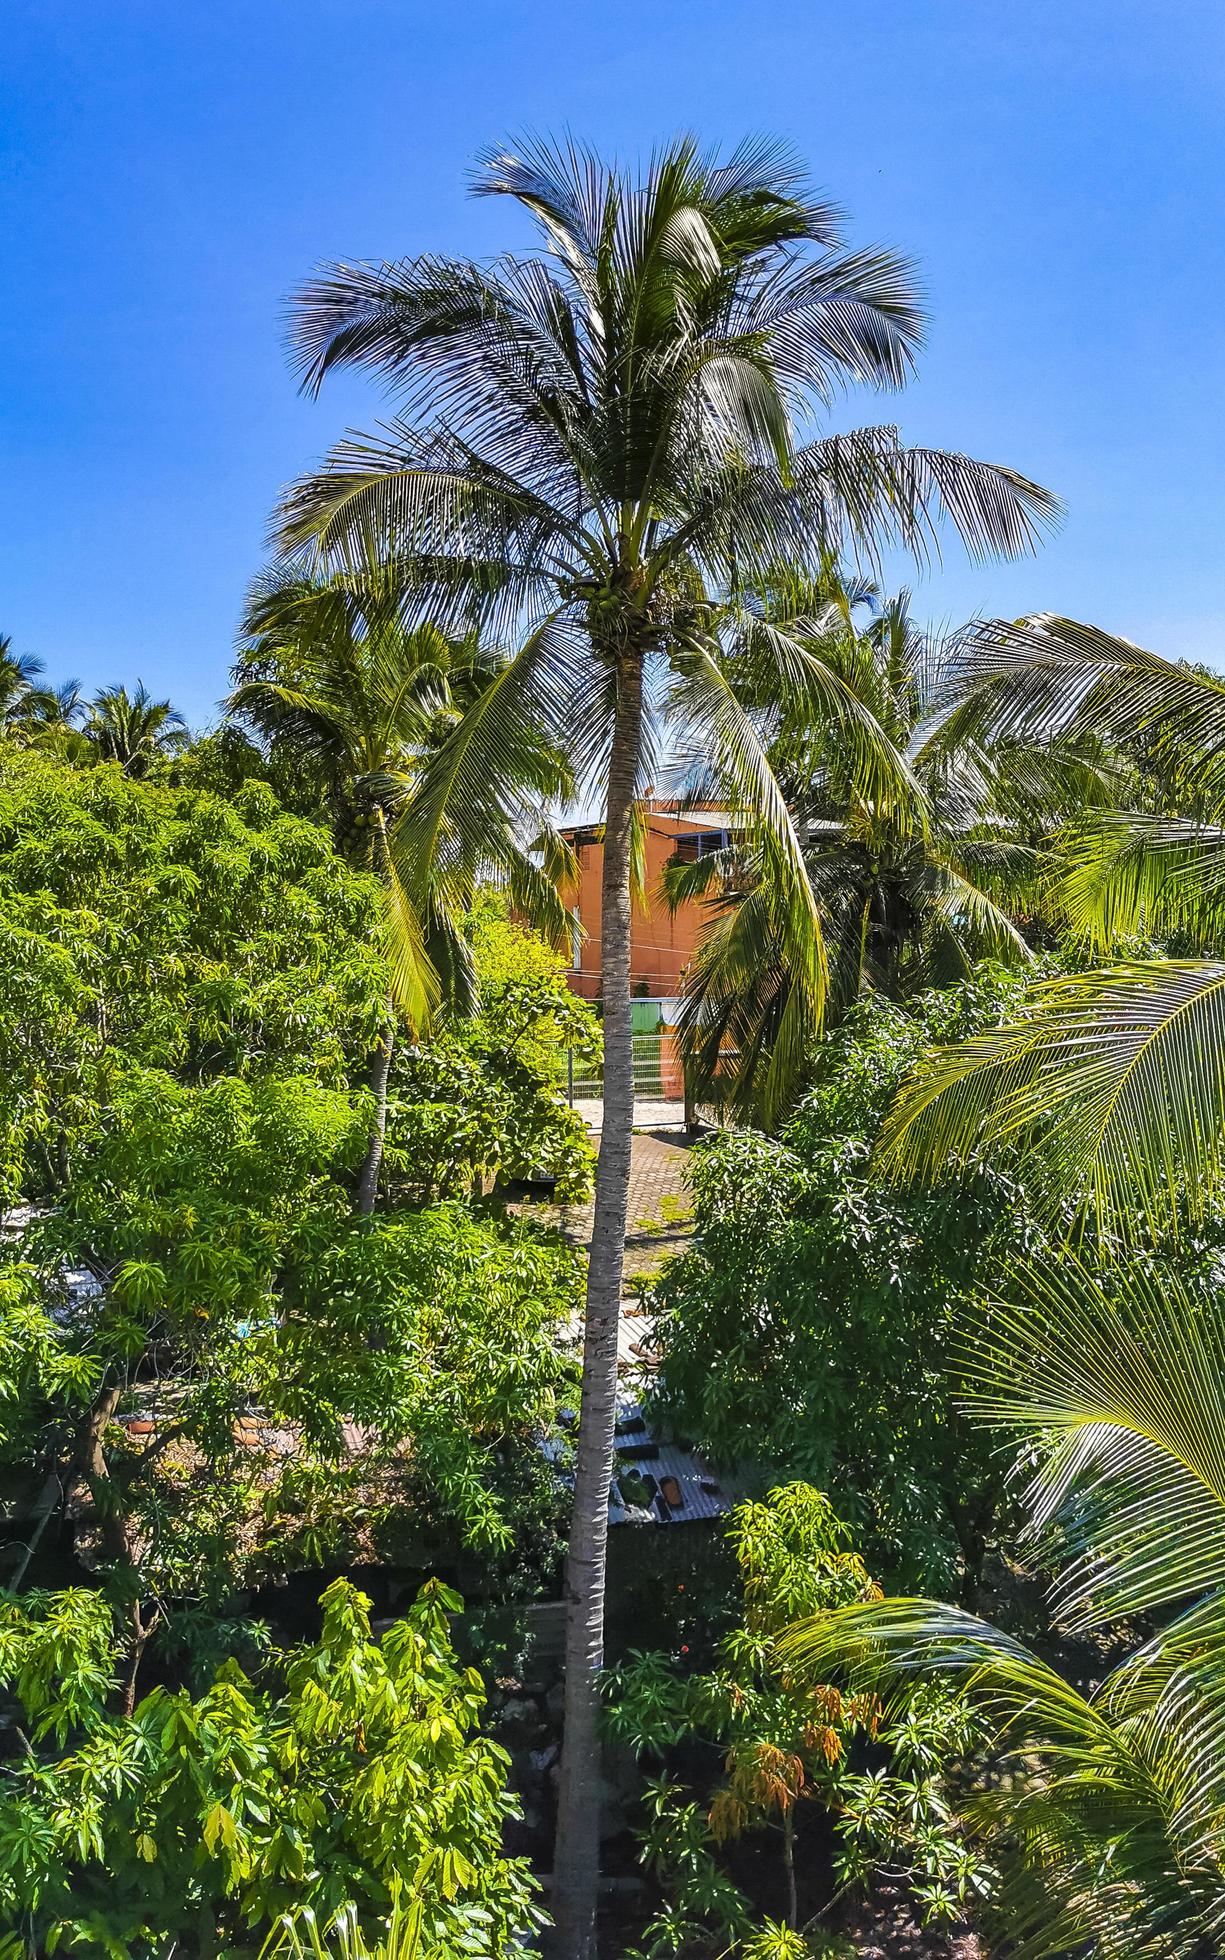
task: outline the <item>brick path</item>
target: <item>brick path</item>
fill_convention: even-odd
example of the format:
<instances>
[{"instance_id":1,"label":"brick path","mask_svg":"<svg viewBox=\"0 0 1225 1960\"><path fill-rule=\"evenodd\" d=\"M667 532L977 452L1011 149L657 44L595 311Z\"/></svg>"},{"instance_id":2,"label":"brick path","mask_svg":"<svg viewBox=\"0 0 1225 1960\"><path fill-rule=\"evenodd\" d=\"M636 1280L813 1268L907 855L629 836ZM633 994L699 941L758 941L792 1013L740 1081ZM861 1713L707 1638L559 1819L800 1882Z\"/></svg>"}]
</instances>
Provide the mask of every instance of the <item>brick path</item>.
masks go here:
<instances>
[{"instance_id":1,"label":"brick path","mask_svg":"<svg viewBox=\"0 0 1225 1960\"><path fill-rule=\"evenodd\" d=\"M633 1137L626 1241L625 1276L627 1280L650 1272L664 1257L681 1249L690 1237L691 1227L688 1215L691 1200L685 1180L688 1146L654 1132L636 1132ZM562 1230L572 1242L585 1249L589 1246L594 1220L594 1204L564 1208L561 1215Z\"/></svg>"}]
</instances>

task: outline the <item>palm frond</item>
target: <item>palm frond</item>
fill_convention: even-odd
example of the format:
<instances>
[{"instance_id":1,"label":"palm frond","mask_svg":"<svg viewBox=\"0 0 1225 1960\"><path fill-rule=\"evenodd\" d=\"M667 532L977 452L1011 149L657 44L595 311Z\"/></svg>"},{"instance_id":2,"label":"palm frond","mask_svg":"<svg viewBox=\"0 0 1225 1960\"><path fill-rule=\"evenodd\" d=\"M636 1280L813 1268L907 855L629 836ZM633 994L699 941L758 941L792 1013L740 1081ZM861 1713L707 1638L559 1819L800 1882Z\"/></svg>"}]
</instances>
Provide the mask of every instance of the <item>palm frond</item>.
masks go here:
<instances>
[{"instance_id":1,"label":"palm frond","mask_svg":"<svg viewBox=\"0 0 1225 1960\"><path fill-rule=\"evenodd\" d=\"M558 614L537 628L473 703L422 770L416 791L398 815L389 841L393 865L409 891L435 890L446 903L463 904L481 867L505 866L515 839L525 827L527 792L547 799L559 788L558 752L550 736L557 731L574 744L580 735L573 722L585 699L583 643L573 622Z\"/></svg>"},{"instance_id":2,"label":"palm frond","mask_svg":"<svg viewBox=\"0 0 1225 1960\"><path fill-rule=\"evenodd\" d=\"M1007 965L1027 964L1033 957L1027 942L1012 917L950 857L930 860L915 876L915 889L925 908L935 914L959 937L974 958L993 958Z\"/></svg>"},{"instance_id":3,"label":"palm frond","mask_svg":"<svg viewBox=\"0 0 1225 1960\"><path fill-rule=\"evenodd\" d=\"M901 1599L845 1608L791 1629L780 1639L781 1650L795 1670L825 1680L834 1669L847 1670L854 1686L893 1698L918 1678L956 1682L987 1728L996 1758L992 1779L962 1801L963 1822L984 1842L997 1868L988 1915L1016 1960L1064 1960L1069 1952L1090 1952L1102 1960L1203 1960L1216 1949L1225 1919L1221 1738L1217 1721L1179 1721L1178 1670L1126 1667L1093 1694L1083 1695L1023 1644L981 1619L935 1601ZM1222 1683L1220 1628L1200 1624L1201 1657L1210 1630L1215 1712Z\"/></svg>"},{"instance_id":4,"label":"palm frond","mask_svg":"<svg viewBox=\"0 0 1225 1960\"><path fill-rule=\"evenodd\" d=\"M1173 737L1196 758L1196 767L1216 769L1225 756L1225 682L1203 670L1168 660L1093 627L1057 615L1039 614L1016 622L980 620L966 640L957 673L950 677L951 715L959 738L970 732L1008 732L1048 742L1056 736L1110 736L1117 744L1133 743L1158 728Z\"/></svg>"},{"instance_id":5,"label":"palm frond","mask_svg":"<svg viewBox=\"0 0 1225 1960\"><path fill-rule=\"evenodd\" d=\"M1052 494L1015 471L950 452L903 447L895 428L879 427L820 439L798 453L792 466L796 488L802 493L803 522L808 529L816 520L820 544L842 548L875 568L885 544L906 550L920 563L939 556L940 525L950 523L972 559L1021 556L1033 551L1061 517L1061 504Z\"/></svg>"},{"instance_id":6,"label":"palm frond","mask_svg":"<svg viewBox=\"0 0 1225 1960\"><path fill-rule=\"evenodd\" d=\"M1225 1350L1225 1311L1216 1295L1186 1286L1174 1271L1133 1262L1109 1287L1067 1255L1055 1265L1018 1271L1008 1299L997 1299L969 1325L959 1363L978 1415L1027 1438L1041 1433L1045 1445L1027 1493L1032 1532L1041 1540L1057 1524L1073 1549L1053 1595L1061 1619L1075 1630L1179 1603L1225 1586L1225 1405L1220 1386Z\"/></svg>"},{"instance_id":7,"label":"palm frond","mask_svg":"<svg viewBox=\"0 0 1225 1960\"><path fill-rule=\"evenodd\" d=\"M1198 938L1203 945L1220 939L1225 919L1225 827L1141 812L1108 809L1085 814L1064 829L1058 853L1065 866L1051 884L1050 897L1059 914L1092 946L1105 951L1129 937L1178 933Z\"/></svg>"},{"instance_id":8,"label":"palm frond","mask_svg":"<svg viewBox=\"0 0 1225 1960\"><path fill-rule=\"evenodd\" d=\"M1220 1188L1225 1159L1225 966L1215 962L1150 961L1045 983L1034 990L1027 1019L937 1053L930 1065L904 1087L881 1136L881 1169L907 1182L937 1178L977 1154L1014 1149L1051 1215L1073 1204L1081 1216L1091 1212L1106 1235L1178 1229L1186 1214L1198 1215Z\"/></svg>"},{"instance_id":9,"label":"palm frond","mask_svg":"<svg viewBox=\"0 0 1225 1960\"><path fill-rule=\"evenodd\" d=\"M762 1093L768 1113L777 1106L820 1027L828 981L820 918L812 893L803 854L790 811L773 772L757 729L738 701L724 673L710 655L694 647L687 653L682 677L676 682L671 707L689 742L701 745L730 792L737 818L759 852L761 888L773 920L778 946L793 979L790 997L778 1026Z\"/></svg>"},{"instance_id":10,"label":"palm frond","mask_svg":"<svg viewBox=\"0 0 1225 1960\"><path fill-rule=\"evenodd\" d=\"M906 761L858 689L844 677L837 662L828 657L829 647L817 621L798 616L781 621L737 605L727 609L724 628L739 679L754 696L785 705L789 729L799 736L818 732L845 750L849 777L858 793L883 811L904 831L923 820L923 794Z\"/></svg>"}]
</instances>

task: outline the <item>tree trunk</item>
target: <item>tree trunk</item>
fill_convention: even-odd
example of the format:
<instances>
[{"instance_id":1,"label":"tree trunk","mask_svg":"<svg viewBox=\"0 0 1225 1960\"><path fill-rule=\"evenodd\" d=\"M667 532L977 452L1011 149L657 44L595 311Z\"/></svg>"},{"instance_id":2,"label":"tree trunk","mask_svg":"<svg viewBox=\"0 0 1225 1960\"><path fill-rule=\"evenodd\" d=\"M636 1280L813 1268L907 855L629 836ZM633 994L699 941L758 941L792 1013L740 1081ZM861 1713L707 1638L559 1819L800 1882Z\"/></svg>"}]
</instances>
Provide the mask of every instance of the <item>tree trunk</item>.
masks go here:
<instances>
[{"instance_id":1,"label":"tree trunk","mask_svg":"<svg viewBox=\"0 0 1225 1960\"><path fill-rule=\"evenodd\" d=\"M133 1599L128 1614L128 1645L127 1656L120 1684L120 1713L126 1718L130 1718L136 1706L138 1677L145 1649L152 1634L160 1621L161 1615L159 1608L151 1607L148 1616L142 1615L138 1601Z\"/></svg>"},{"instance_id":2,"label":"tree trunk","mask_svg":"<svg viewBox=\"0 0 1225 1960\"><path fill-rule=\"evenodd\" d=\"M633 1111L633 1066L630 995L630 873L633 800L641 746L642 660L632 653L621 658L607 790L601 913L601 956L605 1064L602 1132L595 1181L595 1211L587 1283L580 1425L566 1576L565 1704L552 1906L556 1926L551 1948L561 1960L592 1960L596 1950L601 1774L599 1727L609 1489L613 1464L618 1331L629 1189Z\"/></svg>"},{"instance_id":3,"label":"tree trunk","mask_svg":"<svg viewBox=\"0 0 1225 1960\"><path fill-rule=\"evenodd\" d=\"M798 1901L795 1864L795 1828L794 1806L784 1812L782 1821L783 1839L783 1856L787 1896L786 1924L794 1932L798 1927Z\"/></svg>"},{"instance_id":4,"label":"tree trunk","mask_svg":"<svg viewBox=\"0 0 1225 1960\"><path fill-rule=\"evenodd\" d=\"M385 1139L389 1076L394 1044L395 1017L393 1000L388 997L387 1016L371 1058L369 1084L375 1099L375 1119L359 1179L356 1197L356 1209L359 1215L368 1215L374 1211ZM381 808L376 805L371 840L371 865L376 875L385 885L390 882L392 871L385 816Z\"/></svg>"},{"instance_id":5,"label":"tree trunk","mask_svg":"<svg viewBox=\"0 0 1225 1960\"><path fill-rule=\"evenodd\" d=\"M387 1119L388 1085L394 1042L394 1025L389 1004L388 1018L380 1034L371 1059L369 1085L375 1097L375 1117L357 1188L356 1209L359 1215L367 1215L373 1212L376 1201Z\"/></svg>"},{"instance_id":6,"label":"tree trunk","mask_svg":"<svg viewBox=\"0 0 1225 1960\"><path fill-rule=\"evenodd\" d=\"M119 1713L129 1716L135 1704L138 1673L146 1644L160 1617L160 1610L152 1606L146 1619L140 1608L140 1557L132 1518L121 1508L114 1491L104 1442L105 1432L115 1413L122 1395L122 1383L104 1385L78 1431L73 1456L70 1490L82 1483L89 1494L105 1558L130 1585L125 1658L118 1688Z\"/></svg>"}]
</instances>

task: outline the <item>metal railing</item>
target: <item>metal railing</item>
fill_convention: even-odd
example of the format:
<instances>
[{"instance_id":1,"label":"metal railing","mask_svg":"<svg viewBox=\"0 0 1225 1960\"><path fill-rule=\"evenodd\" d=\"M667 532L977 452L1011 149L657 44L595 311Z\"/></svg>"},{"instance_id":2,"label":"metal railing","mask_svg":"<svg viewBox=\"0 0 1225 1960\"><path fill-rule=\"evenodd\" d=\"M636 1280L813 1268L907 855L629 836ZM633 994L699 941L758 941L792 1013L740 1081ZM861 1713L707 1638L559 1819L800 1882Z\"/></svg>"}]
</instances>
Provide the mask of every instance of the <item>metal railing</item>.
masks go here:
<instances>
[{"instance_id":1,"label":"metal railing","mask_svg":"<svg viewBox=\"0 0 1225 1960\"><path fill-rule=\"evenodd\" d=\"M678 1072L672 1053L665 1048L666 1037L661 1029L632 1034L634 1095L636 1100L684 1100ZM576 1064L572 1051L567 1057L567 1095L571 1105L581 1101L602 1099L603 1094L603 1072L599 1067L588 1064Z\"/></svg>"}]
</instances>

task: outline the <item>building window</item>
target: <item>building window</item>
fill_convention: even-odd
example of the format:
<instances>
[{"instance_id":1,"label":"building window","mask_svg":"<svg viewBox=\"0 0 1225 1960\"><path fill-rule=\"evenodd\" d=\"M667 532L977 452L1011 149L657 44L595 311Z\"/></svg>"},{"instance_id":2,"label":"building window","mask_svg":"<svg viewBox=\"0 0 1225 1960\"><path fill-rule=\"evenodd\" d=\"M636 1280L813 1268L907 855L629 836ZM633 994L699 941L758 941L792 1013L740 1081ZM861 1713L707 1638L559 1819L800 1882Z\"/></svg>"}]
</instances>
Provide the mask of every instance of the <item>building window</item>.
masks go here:
<instances>
[{"instance_id":1,"label":"building window","mask_svg":"<svg viewBox=\"0 0 1225 1960\"><path fill-rule=\"evenodd\" d=\"M686 833L677 838L674 854L675 860L682 863L691 863L726 848L728 843L728 833L725 829Z\"/></svg>"}]
</instances>

